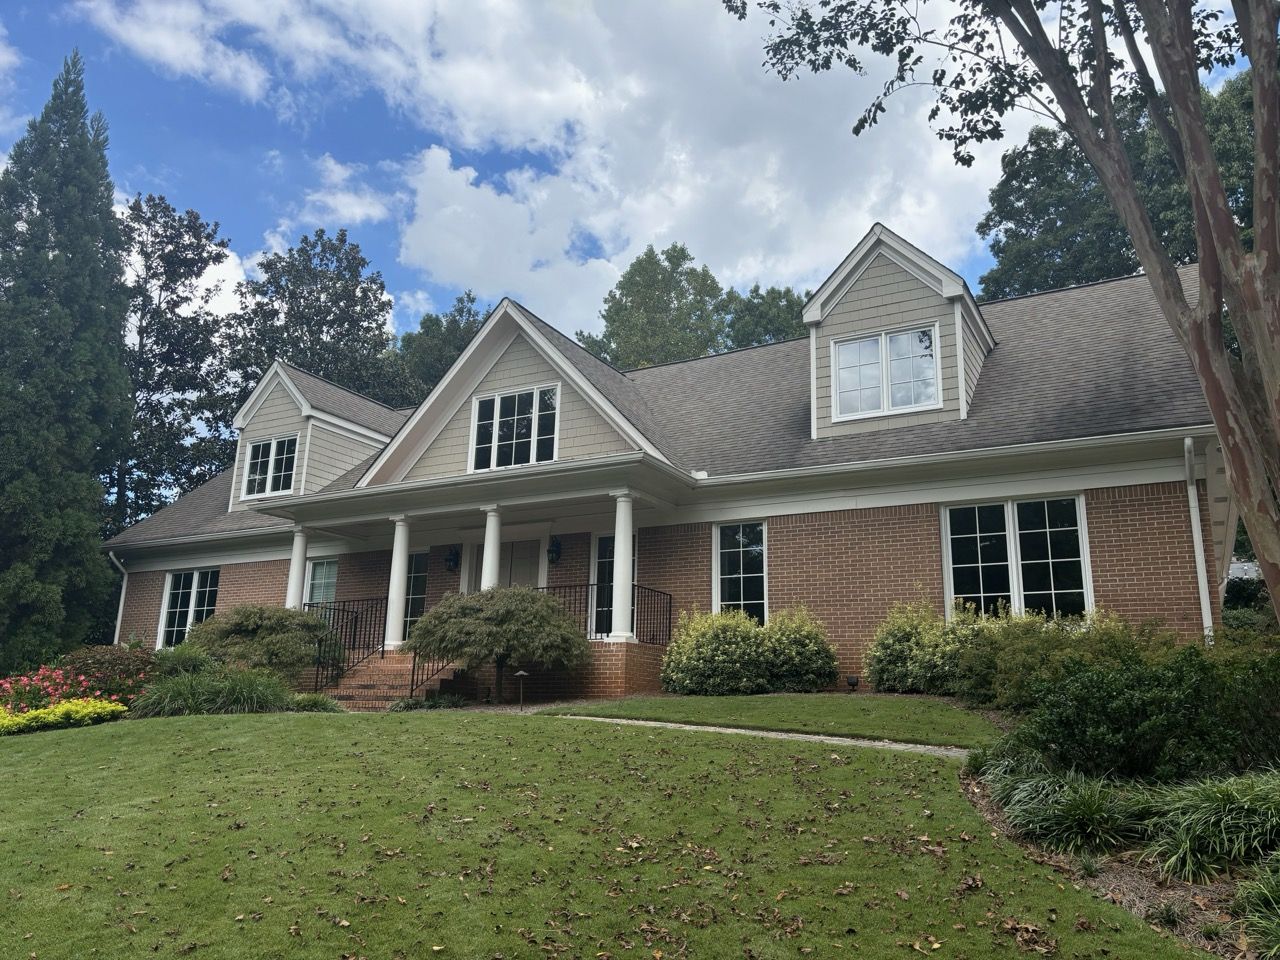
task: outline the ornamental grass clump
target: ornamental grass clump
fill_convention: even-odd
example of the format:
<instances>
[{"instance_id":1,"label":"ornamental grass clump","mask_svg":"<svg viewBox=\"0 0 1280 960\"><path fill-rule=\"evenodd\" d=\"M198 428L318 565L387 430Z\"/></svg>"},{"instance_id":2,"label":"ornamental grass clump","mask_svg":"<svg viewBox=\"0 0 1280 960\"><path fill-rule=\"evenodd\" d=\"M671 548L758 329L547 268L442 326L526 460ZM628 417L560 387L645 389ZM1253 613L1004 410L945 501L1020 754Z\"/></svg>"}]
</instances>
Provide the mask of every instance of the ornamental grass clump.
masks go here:
<instances>
[{"instance_id":1,"label":"ornamental grass clump","mask_svg":"<svg viewBox=\"0 0 1280 960\"><path fill-rule=\"evenodd\" d=\"M1273 855L1248 879L1239 884L1234 901L1232 911L1241 921L1251 941L1249 945L1256 955L1264 960L1277 960L1280 956L1280 855Z\"/></svg>"},{"instance_id":2,"label":"ornamental grass clump","mask_svg":"<svg viewBox=\"0 0 1280 960\"><path fill-rule=\"evenodd\" d=\"M159 679L134 701L130 716L138 718L215 714L241 714L283 712L291 709L294 693L278 674L265 670L248 670L232 668L219 668L195 673L181 673Z\"/></svg>"}]
</instances>

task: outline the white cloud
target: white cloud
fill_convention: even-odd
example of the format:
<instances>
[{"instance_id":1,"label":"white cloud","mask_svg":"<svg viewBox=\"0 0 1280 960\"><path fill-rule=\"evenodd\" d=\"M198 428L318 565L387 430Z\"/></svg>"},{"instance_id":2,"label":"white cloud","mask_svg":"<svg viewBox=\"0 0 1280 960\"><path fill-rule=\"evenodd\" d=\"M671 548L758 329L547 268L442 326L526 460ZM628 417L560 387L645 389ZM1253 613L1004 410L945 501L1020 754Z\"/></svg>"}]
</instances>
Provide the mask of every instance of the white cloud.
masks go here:
<instances>
[{"instance_id":1,"label":"white cloud","mask_svg":"<svg viewBox=\"0 0 1280 960\"><path fill-rule=\"evenodd\" d=\"M15 93L14 77L22 59L17 49L9 43L7 32L0 23L0 134L15 134L22 128L25 118L23 111L17 105ZM7 165L7 154L0 154L0 171Z\"/></svg>"},{"instance_id":2,"label":"white cloud","mask_svg":"<svg viewBox=\"0 0 1280 960\"><path fill-rule=\"evenodd\" d=\"M854 139L848 128L885 78L875 63L865 78L840 70L783 83L760 67L763 21L737 22L716 3L691 4L677 0L592 5L583 0L528 5L517 0L311 0L82 0L80 9L120 42L168 70L198 77L256 100L269 95L302 116L317 102L371 89L430 133L439 144L401 157L407 198L368 185L365 172L325 154L317 164L319 183L305 192L296 220L371 223L402 216L400 259L442 286L473 287L484 300L511 293L563 329L594 328L601 297L645 244L683 242L727 284L776 283L815 286L875 220L880 220L952 264L981 249L973 229L998 173L999 144L980 149L974 169L961 169L927 128L927 94L905 93L869 133ZM484 176L457 158L463 151L485 151ZM217 70L198 62L197 52L233 66ZM1009 134L1019 137L1031 120L1015 116Z\"/></svg>"}]
</instances>

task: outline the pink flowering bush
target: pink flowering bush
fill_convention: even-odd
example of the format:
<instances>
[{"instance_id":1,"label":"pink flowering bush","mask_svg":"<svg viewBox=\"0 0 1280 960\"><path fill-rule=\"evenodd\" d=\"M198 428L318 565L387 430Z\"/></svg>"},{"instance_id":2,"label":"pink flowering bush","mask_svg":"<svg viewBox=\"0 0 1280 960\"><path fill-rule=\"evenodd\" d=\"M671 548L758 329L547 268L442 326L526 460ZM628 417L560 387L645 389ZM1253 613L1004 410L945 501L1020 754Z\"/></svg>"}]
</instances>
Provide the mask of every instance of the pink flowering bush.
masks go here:
<instances>
[{"instance_id":1,"label":"pink flowering bush","mask_svg":"<svg viewBox=\"0 0 1280 960\"><path fill-rule=\"evenodd\" d=\"M91 698L127 706L141 693L147 680L151 659L148 652L111 647L91 647L70 653L57 665L46 665L33 672L0 679L0 713L19 714L78 699Z\"/></svg>"}]
</instances>

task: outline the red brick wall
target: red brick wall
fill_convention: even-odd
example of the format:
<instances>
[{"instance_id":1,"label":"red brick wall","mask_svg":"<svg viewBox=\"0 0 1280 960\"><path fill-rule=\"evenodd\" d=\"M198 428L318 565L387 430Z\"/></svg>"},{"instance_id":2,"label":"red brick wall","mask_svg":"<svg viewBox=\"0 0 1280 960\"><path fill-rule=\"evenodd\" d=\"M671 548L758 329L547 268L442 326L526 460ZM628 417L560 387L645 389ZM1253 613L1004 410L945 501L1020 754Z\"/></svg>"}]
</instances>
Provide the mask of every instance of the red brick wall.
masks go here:
<instances>
[{"instance_id":1,"label":"red brick wall","mask_svg":"<svg viewBox=\"0 0 1280 960\"><path fill-rule=\"evenodd\" d=\"M460 559L462 547L458 545L433 545L430 551L427 576L427 608L434 606L447 593L456 593L460 591L461 568L461 558L457 570L451 571L447 570L447 561L451 551L456 549Z\"/></svg>"},{"instance_id":2,"label":"red brick wall","mask_svg":"<svg viewBox=\"0 0 1280 960\"><path fill-rule=\"evenodd\" d=\"M127 581L125 601L122 609L118 639L121 644L136 641L146 646L154 646L158 634L160 614L164 600L163 594L166 575L164 571L149 571L130 574Z\"/></svg>"},{"instance_id":3,"label":"red brick wall","mask_svg":"<svg viewBox=\"0 0 1280 960\"><path fill-rule=\"evenodd\" d=\"M1200 637L1202 629L1197 578L1186 486L1178 482L1085 490L1086 517L1095 604L1133 622L1158 621L1192 638ZM1221 620L1220 602L1213 585L1217 582L1207 498L1203 483L1199 487L1201 515L1211 602L1215 624Z\"/></svg>"},{"instance_id":4,"label":"red brick wall","mask_svg":"<svg viewBox=\"0 0 1280 960\"><path fill-rule=\"evenodd\" d=\"M338 572L335 599L339 601L384 598L389 594L391 554L388 550L342 554L338 556Z\"/></svg>"},{"instance_id":5,"label":"red brick wall","mask_svg":"<svg viewBox=\"0 0 1280 960\"><path fill-rule=\"evenodd\" d=\"M660 668L666 648L648 644L601 641L591 641L592 660L582 669L571 673L560 671L546 671L525 667L530 675L524 679L524 698L526 702L587 698L608 698L660 691ZM471 695L482 698L495 695L495 672L491 665L469 672L468 678ZM509 666L504 675L503 700L515 703L519 695L519 682L513 675L518 668Z\"/></svg>"},{"instance_id":6,"label":"red brick wall","mask_svg":"<svg viewBox=\"0 0 1280 960\"><path fill-rule=\"evenodd\" d=\"M897 603L925 599L942 612L944 601L939 508L932 504L914 505L817 513L769 518L767 529L768 599L771 612L803 604L823 623L836 650L842 673L861 673L864 652L890 608Z\"/></svg>"},{"instance_id":7,"label":"red brick wall","mask_svg":"<svg viewBox=\"0 0 1280 960\"><path fill-rule=\"evenodd\" d=\"M710 610L711 600L711 525L705 523L640 528L637 534L637 580L639 584L671 594L673 623L681 611L699 612Z\"/></svg>"},{"instance_id":8,"label":"red brick wall","mask_svg":"<svg viewBox=\"0 0 1280 960\"><path fill-rule=\"evenodd\" d=\"M593 580L590 562L592 537L591 533L575 533L557 535L561 545L561 557L558 563L548 565L547 585L552 586L586 584Z\"/></svg>"}]
</instances>

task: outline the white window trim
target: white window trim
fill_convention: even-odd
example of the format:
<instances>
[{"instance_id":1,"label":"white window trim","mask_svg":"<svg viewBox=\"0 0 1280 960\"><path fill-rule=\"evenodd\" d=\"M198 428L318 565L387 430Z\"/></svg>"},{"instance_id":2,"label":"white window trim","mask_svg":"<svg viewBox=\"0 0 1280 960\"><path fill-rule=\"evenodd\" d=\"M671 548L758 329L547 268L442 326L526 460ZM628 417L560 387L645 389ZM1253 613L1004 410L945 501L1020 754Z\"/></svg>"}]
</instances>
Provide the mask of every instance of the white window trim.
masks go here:
<instances>
[{"instance_id":1,"label":"white window trim","mask_svg":"<svg viewBox=\"0 0 1280 960\"><path fill-rule=\"evenodd\" d=\"M187 620L183 636L191 629L198 592L200 574L221 571L219 566L197 568L185 568L166 572L159 620L156 637L156 650L165 649L164 642L173 578L176 574L193 573L191 594L187 609Z\"/></svg>"},{"instance_id":2,"label":"white window trim","mask_svg":"<svg viewBox=\"0 0 1280 960\"><path fill-rule=\"evenodd\" d=\"M764 518L745 518L725 521L712 524L711 537L712 580L711 585L712 600L711 607L713 613L721 613L720 588L720 530L722 526L733 526L751 523L759 523L762 527L762 543L764 551L764 589L765 623L767 623L770 615L769 588L770 577L769 572L768 520Z\"/></svg>"},{"instance_id":3,"label":"white window trim","mask_svg":"<svg viewBox=\"0 0 1280 960\"><path fill-rule=\"evenodd\" d=\"M307 565L303 593L304 603L316 602L310 599L314 568L317 563L325 563L332 562L336 564L338 559L336 556L323 556L314 558L308 560ZM335 568L335 600L336 602L337 571Z\"/></svg>"},{"instance_id":4,"label":"white window trim","mask_svg":"<svg viewBox=\"0 0 1280 960\"><path fill-rule=\"evenodd\" d=\"M486 473L533 468L558 461L560 454L560 433L563 409L562 381L553 381L536 385L505 389L472 395L469 439L467 450L467 473ZM538 392L547 389L554 389L556 393L556 411L552 459L548 461L536 461L537 436L532 439L531 453L533 458L528 464L496 465L497 448L496 425L498 418L498 406L500 397L533 391L534 395L534 424L536 432ZM477 469L475 465L475 453L478 425L478 409L480 401L491 398L495 400L495 430L489 467Z\"/></svg>"},{"instance_id":5,"label":"white window trim","mask_svg":"<svg viewBox=\"0 0 1280 960\"><path fill-rule=\"evenodd\" d=\"M1021 558L1015 504L1022 502L1034 502L1069 498L1075 500L1080 544L1085 613L1090 614L1096 609L1095 602L1084 493L1078 491L1028 495L1004 498L988 498L949 502L940 505L940 518L946 618L949 622L954 616L955 601L950 550L950 508L999 504L1004 507L1010 571L1010 610L1016 614L1025 614L1021 569Z\"/></svg>"},{"instance_id":6,"label":"white window trim","mask_svg":"<svg viewBox=\"0 0 1280 960\"><path fill-rule=\"evenodd\" d=\"M293 493L299 473L299 461L302 451L299 434L295 432L276 436L255 438L244 442L244 458L242 468L241 500L254 500L289 495ZM266 479L266 491L256 494L248 494L249 469L253 446L267 442L271 443L271 455L268 462L268 471ZM276 445L289 439L295 439L294 463L289 487L273 491L269 488L275 471Z\"/></svg>"},{"instance_id":7,"label":"white window trim","mask_svg":"<svg viewBox=\"0 0 1280 960\"><path fill-rule=\"evenodd\" d=\"M941 357L942 351L939 323L935 321L931 324L918 324L873 332L868 332L832 339L829 346L830 386L830 410L832 423L838 423L937 410L944 407ZM937 387L937 399L934 403L894 408L890 406L890 390L888 340L893 335L920 331L931 328L934 346L935 380ZM864 413L842 414L839 409L839 371L838 358L839 348L842 344L868 340L878 338L880 343L881 391L881 409Z\"/></svg>"}]
</instances>

